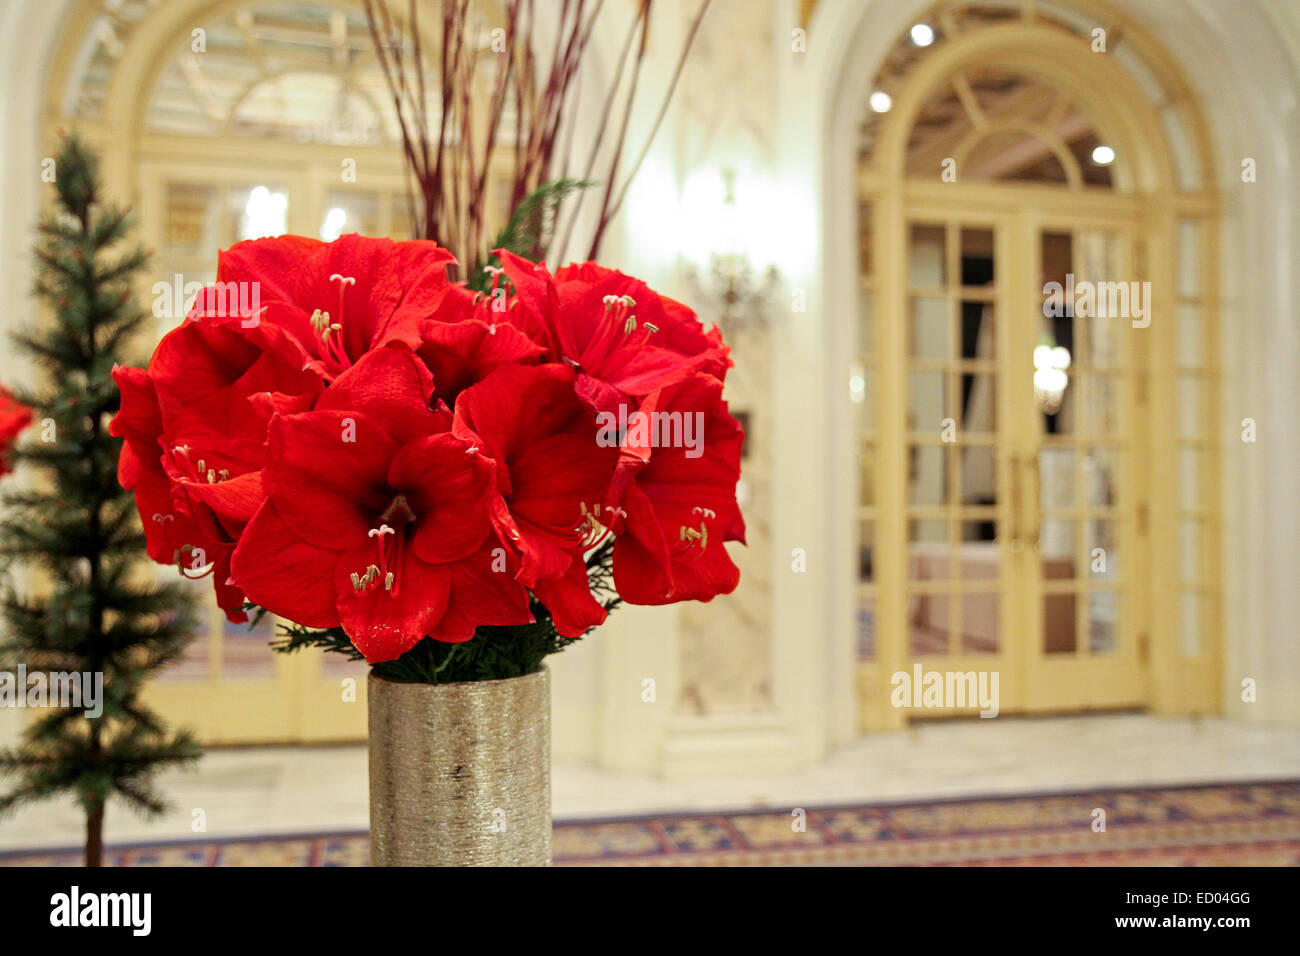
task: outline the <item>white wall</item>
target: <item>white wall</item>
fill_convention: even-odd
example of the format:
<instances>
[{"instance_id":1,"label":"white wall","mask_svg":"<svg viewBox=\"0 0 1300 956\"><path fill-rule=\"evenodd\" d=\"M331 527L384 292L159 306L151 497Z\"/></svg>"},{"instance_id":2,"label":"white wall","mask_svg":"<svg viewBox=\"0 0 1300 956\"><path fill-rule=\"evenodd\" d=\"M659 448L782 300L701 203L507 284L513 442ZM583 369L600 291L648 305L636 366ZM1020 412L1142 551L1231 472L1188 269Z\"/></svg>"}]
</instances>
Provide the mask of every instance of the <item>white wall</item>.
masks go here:
<instances>
[{"instance_id":1,"label":"white wall","mask_svg":"<svg viewBox=\"0 0 1300 956\"><path fill-rule=\"evenodd\" d=\"M1196 0L1189 4L1156 3L1148 14L1159 33L1181 59L1204 104L1216 148L1223 204L1222 267L1225 403L1223 411L1225 622L1224 700L1227 712L1253 722L1300 724L1300 515L1296 481L1300 471L1300 394L1297 375L1300 365L1300 225L1300 71L1294 39L1300 32L1300 7L1292 3L1227 4L1210 0ZM1246 676L1259 681L1258 703L1242 704L1240 683ZM1241 420L1250 416L1258 423L1258 444L1241 443ZM1246 156L1257 160L1258 182L1241 182L1241 162ZM1193 7L1201 25L1186 14Z\"/></svg>"},{"instance_id":2,"label":"white wall","mask_svg":"<svg viewBox=\"0 0 1300 956\"><path fill-rule=\"evenodd\" d=\"M40 181L41 148L39 114L44 96L47 62L56 36L58 23L70 0L50 0L46 2L9 2L0 8L0 61L5 67L0 77L0 221L7 225L0 233L0 288L6 293L0 317L0 336L34 319L36 311L28 293L32 283L31 246L40 200L48 186ZM6 341L0 344L0 382L27 381L31 367L15 358ZM0 748L15 743L22 725L23 711L0 708ZM17 474L9 480L22 480Z\"/></svg>"}]
</instances>

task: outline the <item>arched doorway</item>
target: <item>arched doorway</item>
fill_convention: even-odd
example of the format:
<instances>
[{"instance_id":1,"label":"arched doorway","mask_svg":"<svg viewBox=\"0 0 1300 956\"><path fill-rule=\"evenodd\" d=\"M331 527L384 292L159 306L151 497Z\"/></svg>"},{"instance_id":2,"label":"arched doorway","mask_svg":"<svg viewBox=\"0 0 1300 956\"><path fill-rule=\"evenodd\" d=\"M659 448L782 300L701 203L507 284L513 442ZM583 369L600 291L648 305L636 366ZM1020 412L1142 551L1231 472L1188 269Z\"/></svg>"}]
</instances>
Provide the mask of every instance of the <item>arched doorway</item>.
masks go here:
<instances>
[{"instance_id":1,"label":"arched doorway","mask_svg":"<svg viewBox=\"0 0 1300 956\"><path fill-rule=\"evenodd\" d=\"M1118 12L1095 5L954 2L926 10L883 60L861 130L858 177L860 220L858 356L850 380L858 479L856 620L859 640L859 727L869 730L981 708L897 695L896 674L984 674L997 678L1001 714L1144 707L1166 713L1204 713L1218 710L1218 575L1208 556L1218 554L1213 411L1216 405L1214 196L1201 122L1185 86L1156 45Z\"/></svg>"}]
</instances>

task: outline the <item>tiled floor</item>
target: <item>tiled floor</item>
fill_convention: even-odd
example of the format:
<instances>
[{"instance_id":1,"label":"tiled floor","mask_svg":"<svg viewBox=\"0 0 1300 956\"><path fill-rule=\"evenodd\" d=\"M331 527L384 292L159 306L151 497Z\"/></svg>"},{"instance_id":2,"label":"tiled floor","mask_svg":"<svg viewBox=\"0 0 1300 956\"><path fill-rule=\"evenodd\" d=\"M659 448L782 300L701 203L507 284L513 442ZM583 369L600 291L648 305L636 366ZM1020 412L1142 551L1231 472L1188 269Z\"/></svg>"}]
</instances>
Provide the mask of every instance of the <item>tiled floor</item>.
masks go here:
<instances>
[{"instance_id":1,"label":"tiled floor","mask_svg":"<svg viewBox=\"0 0 1300 956\"><path fill-rule=\"evenodd\" d=\"M866 737L822 763L791 775L692 781L670 781L560 764L553 771L554 814L558 820L668 811L835 805L933 797L1075 790L1094 788L1300 777L1300 731L1243 725L1215 719L1198 722L1133 715L934 723L904 732ZM161 782L174 807L161 819L145 823L119 807L110 809L106 833L110 842L354 830L367 828L366 755L363 746L213 750L194 772L168 774ZM71 846L81 840L81 817L71 801L34 805L0 822L0 848Z\"/></svg>"}]
</instances>

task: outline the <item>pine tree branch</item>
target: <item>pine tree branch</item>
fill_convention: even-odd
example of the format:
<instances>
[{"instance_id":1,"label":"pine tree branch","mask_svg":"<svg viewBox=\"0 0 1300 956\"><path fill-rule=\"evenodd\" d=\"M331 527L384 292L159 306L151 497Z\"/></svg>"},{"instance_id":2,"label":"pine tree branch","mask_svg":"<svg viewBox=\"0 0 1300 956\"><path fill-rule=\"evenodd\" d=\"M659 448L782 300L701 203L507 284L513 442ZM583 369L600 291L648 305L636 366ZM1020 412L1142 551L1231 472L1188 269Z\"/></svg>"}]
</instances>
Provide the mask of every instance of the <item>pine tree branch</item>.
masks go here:
<instances>
[{"instance_id":1,"label":"pine tree branch","mask_svg":"<svg viewBox=\"0 0 1300 956\"><path fill-rule=\"evenodd\" d=\"M20 595L9 580L0 581L0 613L7 625L0 661L26 665L30 670L87 672L102 679L102 716L91 720L78 708L52 708L26 727L21 745L0 755L0 769L13 777L12 787L0 800L0 811L60 793L71 793L88 813L98 815L112 793L142 812L157 813L163 806L150 778L157 768L193 760L200 751L191 735L171 732L138 698L143 686L160 668L178 659L193 636L192 593L182 584L159 586L137 583L134 572L146 556L132 495L121 488L115 474L123 441L108 434L108 417L117 411L121 398L110 374L124 347L149 317L131 298L132 281L149 259L142 247L125 245L133 221L129 211L101 201L97 160L75 134L64 142L56 160L58 208L39 223L34 294L49 306L54 321L29 327L12 337L13 347L47 373L42 387L17 391L42 426L15 449L11 459L43 476L33 487L5 491L0 519L0 567L44 568L47 585L36 595Z\"/></svg>"}]
</instances>

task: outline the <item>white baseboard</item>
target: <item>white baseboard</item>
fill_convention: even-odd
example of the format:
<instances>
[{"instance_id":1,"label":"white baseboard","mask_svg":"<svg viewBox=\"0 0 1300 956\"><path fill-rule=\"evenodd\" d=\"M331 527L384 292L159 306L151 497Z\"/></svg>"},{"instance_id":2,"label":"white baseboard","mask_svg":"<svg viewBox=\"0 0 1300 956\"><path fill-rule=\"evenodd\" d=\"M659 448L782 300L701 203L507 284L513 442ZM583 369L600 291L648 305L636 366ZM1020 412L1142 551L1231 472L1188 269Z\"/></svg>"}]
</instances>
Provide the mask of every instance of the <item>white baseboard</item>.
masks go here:
<instances>
[{"instance_id":1,"label":"white baseboard","mask_svg":"<svg viewBox=\"0 0 1300 956\"><path fill-rule=\"evenodd\" d=\"M761 713L673 717L665 727L660 766L662 776L668 779L699 779L743 775L783 774L795 771L802 763L794 735L781 715Z\"/></svg>"}]
</instances>

